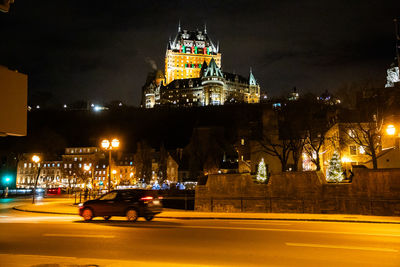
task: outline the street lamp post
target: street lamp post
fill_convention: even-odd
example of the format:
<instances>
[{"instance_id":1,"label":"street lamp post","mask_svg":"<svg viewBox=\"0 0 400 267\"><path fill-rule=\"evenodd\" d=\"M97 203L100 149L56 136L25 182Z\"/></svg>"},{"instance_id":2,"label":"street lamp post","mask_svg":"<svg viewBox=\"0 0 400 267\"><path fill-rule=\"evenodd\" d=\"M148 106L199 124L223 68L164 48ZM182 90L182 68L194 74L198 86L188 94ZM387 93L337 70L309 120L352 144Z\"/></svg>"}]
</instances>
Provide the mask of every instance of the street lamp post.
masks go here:
<instances>
[{"instance_id":1,"label":"street lamp post","mask_svg":"<svg viewBox=\"0 0 400 267\"><path fill-rule=\"evenodd\" d=\"M101 143L102 148L109 151L109 161L108 182L108 190L110 193L111 189L111 153L113 149L118 149L120 142L118 139L115 138L111 140L111 143L108 139L104 139Z\"/></svg>"},{"instance_id":2,"label":"street lamp post","mask_svg":"<svg viewBox=\"0 0 400 267\"><path fill-rule=\"evenodd\" d=\"M32 160L34 162L38 165L37 176L35 180L33 192L32 204L35 204L35 198L37 185L40 173L40 162L39 164L40 160L41 160L39 156L35 155L33 155Z\"/></svg>"},{"instance_id":3,"label":"street lamp post","mask_svg":"<svg viewBox=\"0 0 400 267\"><path fill-rule=\"evenodd\" d=\"M90 165L84 164L83 168L86 172L90 172L88 171L92 172L89 174L91 174L89 180L90 178L90 183L87 183L87 181L85 187L88 184L90 184L91 187L93 187L94 173L94 167L92 166L94 166L91 162Z\"/></svg>"}]
</instances>

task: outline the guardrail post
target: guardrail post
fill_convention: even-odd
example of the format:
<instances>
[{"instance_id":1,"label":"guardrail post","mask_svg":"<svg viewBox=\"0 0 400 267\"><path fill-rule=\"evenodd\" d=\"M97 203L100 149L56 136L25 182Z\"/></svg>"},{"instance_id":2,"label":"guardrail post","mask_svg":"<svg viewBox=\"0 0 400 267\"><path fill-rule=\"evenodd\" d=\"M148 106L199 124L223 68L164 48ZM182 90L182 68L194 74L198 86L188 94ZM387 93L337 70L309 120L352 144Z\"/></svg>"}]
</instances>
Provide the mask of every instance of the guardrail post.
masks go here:
<instances>
[{"instance_id":1,"label":"guardrail post","mask_svg":"<svg viewBox=\"0 0 400 267\"><path fill-rule=\"evenodd\" d=\"M210 209L212 213L213 211L213 197L211 197L210 202Z\"/></svg>"},{"instance_id":2,"label":"guardrail post","mask_svg":"<svg viewBox=\"0 0 400 267\"><path fill-rule=\"evenodd\" d=\"M243 197L240 198L241 204L241 212L243 212Z\"/></svg>"}]
</instances>

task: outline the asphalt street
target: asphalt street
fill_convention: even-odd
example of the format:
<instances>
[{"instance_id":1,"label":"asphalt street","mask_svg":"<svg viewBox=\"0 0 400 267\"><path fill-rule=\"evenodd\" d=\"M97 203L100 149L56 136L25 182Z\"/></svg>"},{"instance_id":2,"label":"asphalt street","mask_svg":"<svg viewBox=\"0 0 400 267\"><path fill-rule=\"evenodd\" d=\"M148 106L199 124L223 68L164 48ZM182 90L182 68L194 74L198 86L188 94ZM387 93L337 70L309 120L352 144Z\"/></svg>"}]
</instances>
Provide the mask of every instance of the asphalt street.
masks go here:
<instances>
[{"instance_id":1,"label":"asphalt street","mask_svg":"<svg viewBox=\"0 0 400 267\"><path fill-rule=\"evenodd\" d=\"M141 219L134 223L128 223L122 218L113 218L107 222L99 218L89 223L83 222L79 216L42 214L16 211L11 209L12 203L0 201L0 266L158 266L218 265L233 266L400 266L400 224L370 223L316 222L286 221L200 220L156 219L150 223Z\"/></svg>"}]
</instances>

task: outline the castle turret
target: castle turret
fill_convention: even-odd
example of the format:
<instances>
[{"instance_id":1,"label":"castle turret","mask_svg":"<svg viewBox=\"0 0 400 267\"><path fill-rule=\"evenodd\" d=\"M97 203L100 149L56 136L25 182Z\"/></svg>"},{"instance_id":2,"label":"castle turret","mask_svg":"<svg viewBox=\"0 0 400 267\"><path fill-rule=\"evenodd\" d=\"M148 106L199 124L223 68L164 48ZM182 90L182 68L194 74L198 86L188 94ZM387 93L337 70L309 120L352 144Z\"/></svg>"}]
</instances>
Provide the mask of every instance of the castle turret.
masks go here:
<instances>
[{"instance_id":1,"label":"castle turret","mask_svg":"<svg viewBox=\"0 0 400 267\"><path fill-rule=\"evenodd\" d=\"M252 70L250 67L249 82L249 90L248 103L259 103L260 99L260 87L257 82L252 72Z\"/></svg>"},{"instance_id":2,"label":"castle turret","mask_svg":"<svg viewBox=\"0 0 400 267\"><path fill-rule=\"evenodd\" d=\"M201 78L202 82L200 83L203 85L204 105L223 105L225 97L224 94L224 90L225 82L223 74L220 68L216 64L214 59L211 60L208 66L205 70L203 75Z\"/></svg>"}]
</instances>

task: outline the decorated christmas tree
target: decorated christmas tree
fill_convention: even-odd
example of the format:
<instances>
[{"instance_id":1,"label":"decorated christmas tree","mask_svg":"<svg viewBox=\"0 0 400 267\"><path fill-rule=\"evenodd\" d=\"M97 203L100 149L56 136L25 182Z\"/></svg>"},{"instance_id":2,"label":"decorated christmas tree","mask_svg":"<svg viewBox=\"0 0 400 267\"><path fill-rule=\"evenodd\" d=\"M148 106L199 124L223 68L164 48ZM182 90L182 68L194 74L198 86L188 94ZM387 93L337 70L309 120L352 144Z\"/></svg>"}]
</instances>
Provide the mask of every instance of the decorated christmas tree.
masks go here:
<instances>
[{"instance_id":1,"label":"decorated christmas tree","mask_svg":"<svg viewBox=\"0 0 400 267\"><path fill-rule=\"evenodd\" d=\"M327 181L330 182L340 182L344 179L343 174L343 172L340 157L337 151L335 151L332 157L329 161L329 165L327 171Z\"/></svg>"},{"instance_id":2,"label":"decorated christmas tree","mask_svg":"<svg viewBox=\"0 0 400 267\"><path fill-rule=\"evenodd\" d=\"M258 165L258 169L256 178L258 182L266 183L264 182L266 182L268 178L266 170L266 166L263 158L262 158Z\"/></svg>"}]
</instances>

